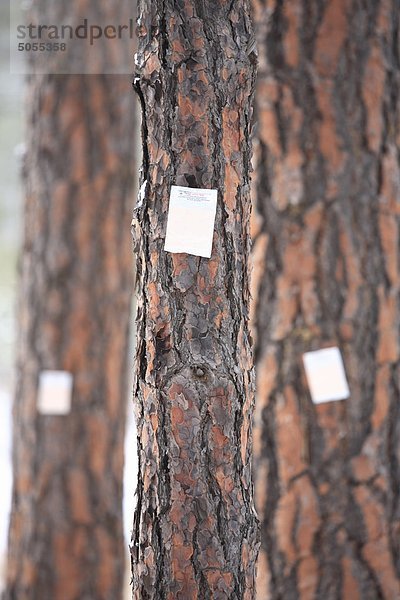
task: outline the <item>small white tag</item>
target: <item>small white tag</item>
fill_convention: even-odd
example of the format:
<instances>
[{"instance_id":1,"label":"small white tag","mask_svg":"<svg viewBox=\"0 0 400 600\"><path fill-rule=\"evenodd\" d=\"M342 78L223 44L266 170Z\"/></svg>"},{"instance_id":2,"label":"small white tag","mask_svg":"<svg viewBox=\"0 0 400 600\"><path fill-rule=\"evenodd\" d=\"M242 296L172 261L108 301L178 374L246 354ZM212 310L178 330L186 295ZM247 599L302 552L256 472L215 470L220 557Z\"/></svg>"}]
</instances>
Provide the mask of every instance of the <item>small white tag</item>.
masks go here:
<instances>
[{"instance_id":1,"label":"small white tag","mask_svg":"<svg viewBox=\"0 0 400 600\"><path fill-rule=\"evenodd\" d=\"M71 409L71 401L73 382L73 375L64 371L57 371L47 370L41 372L39 378L39 389L37 403L37 408L39 413L45 415L65 415L70 413Z\"/></svg>"},{"instance_id":2,"label":"small white tag","mask_svg":"<svg viewBox=\"0 0 400 600\"><path fill-rule=\"evenodd\" d=\"M145 180L142 185L139 191L137 204L136 207L137 209L141 207L145 198L147 185L147 180Z\"/></svg>"},{"instance_id":3,"label":"small white tag","mask_svg":"<svg viewBox=\"0 0 400 600\"><path fill-rule=\"evenodd\" d=\"M186 253L207 258L211 258L213 235L217 202L217 190L190 188L172 185L171 189L165 245L165 251L176 253Z\"/></svg>"},{"instance_id":4,"label":"small white tag","mask_svg":"<svg viewBox=\"0 0 400 600\"><path fill-rule=\"evenodd\" d=\"M336 347L333 347L303 354L303 361L312 399L315 404L320 403L345 399L349 398L350 393L340 350Z\"/></svg>"}]
</instances>

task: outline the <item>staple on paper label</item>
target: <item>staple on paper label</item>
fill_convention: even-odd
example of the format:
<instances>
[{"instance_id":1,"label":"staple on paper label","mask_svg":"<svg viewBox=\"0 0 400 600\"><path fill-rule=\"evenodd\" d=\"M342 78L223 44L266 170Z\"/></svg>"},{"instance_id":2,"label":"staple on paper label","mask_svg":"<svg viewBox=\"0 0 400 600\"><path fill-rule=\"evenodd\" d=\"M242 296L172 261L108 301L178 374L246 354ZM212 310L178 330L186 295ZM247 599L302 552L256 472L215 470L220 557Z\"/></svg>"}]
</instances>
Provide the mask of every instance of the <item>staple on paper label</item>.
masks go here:
<instances>
[{"instance_id":1,"label":"staple on paper label","mask_svg":"<svg viewBox=\"0 0 400 600\"><path fill-rule=\"evenodd\" d=\"M171 186L165 246L165 251L173 253L186 253L207 258L211 257L217 201L217 190L190 188L178 186Z\"/></svg>"},{"instance_id":2,"label":"staple on paper label","mask_svg":"<svg viewBox=\"0 0 400 600\"><path fill-rule=\"evenodd\" d=\"M71 373L65 371L45 370L39 374L39 388L37 402L37 409L40 414L47 415L65 415L70 413L71 409L71 401L73 382L73 377Z\"/></svg>"},{"instance_id":3,"label":"staple on paper label","mask_svg":"<svg viewBox=\"0 0 400 600\"><path fill-rule=\"evenodd\" d=\"M317 404L325 402L336 401L349 398L350 393L341 354L339 348L332 347L316 351L305 353L303 359L308 384L313 402Z\"/></svg>"}]
</instances>

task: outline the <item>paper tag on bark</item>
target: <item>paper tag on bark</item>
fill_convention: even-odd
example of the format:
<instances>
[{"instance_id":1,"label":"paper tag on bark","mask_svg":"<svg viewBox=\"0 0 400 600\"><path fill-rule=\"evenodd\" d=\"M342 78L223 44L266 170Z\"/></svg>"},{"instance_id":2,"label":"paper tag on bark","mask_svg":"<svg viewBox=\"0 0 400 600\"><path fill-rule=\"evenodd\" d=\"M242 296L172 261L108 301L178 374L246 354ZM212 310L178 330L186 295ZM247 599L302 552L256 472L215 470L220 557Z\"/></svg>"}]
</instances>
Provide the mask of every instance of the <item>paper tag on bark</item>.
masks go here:
<instances>
[{"instance_id":1,"label":"paper tag on bark","mask_svg":"<svg viewBox=\"0 0 400 600\"><path fill-rule=\"evenodd\" d=\"M37 404L38 413L45 415L65 415L70 413L71 409L71 401L73 382L73 377L70 373L63 371L46 370L41 372L39 378L39 388Z\"/></svg>"},{"instance_id":2,"label":"paper tag on bark","mask_svg":"<svg viewBox=\"0 0 400 600\"><path fill-rule=\"evenodd\" d=\"M307 379L312 399L314 403L320 403L345 399L349 398L350 393L340 350L336 347L333 347L303 354L303 361Z\"/></svg>"},{"instance_id":3,"label":"paper tag on bark","mask_svg":"<svg viewBox=\"0 0 400 600\"><path fill-rule=\"evenodd\" d=\"M213 235L217 202L217 190L190 188L172 185L171 189L165 245L165 251L176 253L186 253L207 258L211 258Z\"/></svg>"}]
</instances>

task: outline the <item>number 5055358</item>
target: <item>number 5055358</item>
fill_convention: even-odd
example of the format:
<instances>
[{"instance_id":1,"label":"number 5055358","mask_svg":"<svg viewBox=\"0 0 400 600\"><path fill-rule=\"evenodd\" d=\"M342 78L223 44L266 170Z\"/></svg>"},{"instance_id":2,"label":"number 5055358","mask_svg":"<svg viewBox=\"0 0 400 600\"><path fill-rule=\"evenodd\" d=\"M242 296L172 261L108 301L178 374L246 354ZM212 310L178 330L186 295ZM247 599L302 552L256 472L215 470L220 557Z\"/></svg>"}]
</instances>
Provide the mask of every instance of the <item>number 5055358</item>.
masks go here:
<instances>
[{"instance_id":1,"label":"number 5055358","mask_svg":"<svg viewBox=\"0 0 400 600\"><path fill-rule=\"evenodd\" d=\"M27 42L25 43L18 43L18 50L21 51L34 52L41 51L39 52L50 51L66 51L66 43L60 43L56 42L52 43L48 42L48 43Z\"/></svg>"}]
</instances>

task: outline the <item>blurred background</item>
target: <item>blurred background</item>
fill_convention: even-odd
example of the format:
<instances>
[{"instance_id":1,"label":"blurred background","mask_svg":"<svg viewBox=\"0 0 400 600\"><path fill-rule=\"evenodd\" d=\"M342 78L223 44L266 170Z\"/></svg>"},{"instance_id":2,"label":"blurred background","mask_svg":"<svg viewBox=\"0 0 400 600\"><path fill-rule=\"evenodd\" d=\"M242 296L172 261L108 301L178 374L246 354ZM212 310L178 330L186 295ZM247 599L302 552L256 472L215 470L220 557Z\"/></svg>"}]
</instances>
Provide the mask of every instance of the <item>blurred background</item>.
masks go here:
<instances>
[{"instance_id":1,"label":"blurred background","mask_svg":"<svg viewBox=\"0 0 400 600\"><path fill-rule=\"evenodd\" d=\"M24 75L9 74L9 5L2 0L0 4L0 177L1 184L0 191L0 594L4 585L8 530L11 502L12 478L11 452L12 436L12 403L15 386L16 336L16 313L18 270L18 257L21 245L23 226L23 189L21 173L26 146L25 115L26 80ZM131 394L134 335L133 329L134 309L132 305L131 326L131 340L128 359L129 370L126 394L127 424L126 424L123 509L124 513L124 533L127 559L132 525L134 505L134 492L136 485L136 441ZM129 591L129 566L127 561L126 593ZM136 184L130 199L132 208L134 207ZM130 90L130 77L127 77L127 86ZM135 102L133 91L131 101Z\"/></svg>"},{"instance_id":2,"label":"blurred background","mask_svg":"<svg viewBox=\"0 0 400 600\"><path fill-rule=\"evenodd\" d=\"M15 311L17 272L17 259L21 237L22 205L22 190L20 174L20 155L24 149L23 103L24 85L23 77L9 74L9 44L8 5L2 1L0 8L0 161L1 192L0 197L0 371L0 492L0 589L3 583L9 514L11 497L11 413L14 371L15 333Z\"/></svg>"}]
</instances>

